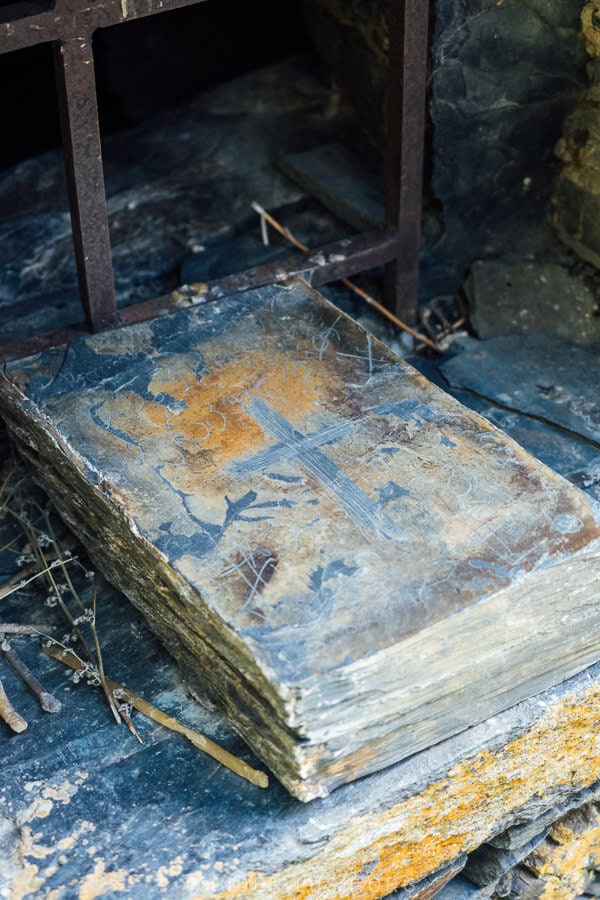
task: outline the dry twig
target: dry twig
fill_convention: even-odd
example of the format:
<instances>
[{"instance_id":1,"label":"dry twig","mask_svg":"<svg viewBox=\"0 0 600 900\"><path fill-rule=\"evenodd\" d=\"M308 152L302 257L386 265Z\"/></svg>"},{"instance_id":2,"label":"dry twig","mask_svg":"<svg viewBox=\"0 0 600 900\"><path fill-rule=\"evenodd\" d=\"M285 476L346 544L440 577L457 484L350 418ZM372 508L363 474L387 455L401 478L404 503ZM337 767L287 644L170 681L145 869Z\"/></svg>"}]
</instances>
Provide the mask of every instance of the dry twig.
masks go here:
<instances>
[{"instance_id":1,"label":"dry twig","mask_svg":"<svg viewBox=\"0 0 600 900\"><path fill-rule=\"evenodd\" d=\"M173 717L165 713L128 689L107 678L107 683L112 692L123 698L142 714L163 726L186 737L196 748L201 750L238 775L259 787L264 788L268 787L269 782L267 774L254 769L200 733L185 726ZM84 664L72 651L66 648L61 650L54 646L46 646L42 648L45 653L52 658L60 661L71 668L86 674Z\"/></svg>"},{"instance_id":2,"label":"dry twig","mask_svg":"<svg viewBox=\"0 0 600 900\"><path fill-rule=\"evenodd\" d=\"M0 651L5 659L26 685L38 700L43 710L50 713L58 713L61 709L61 704L59 700L50 693L31 671L12 648L2 633L0 633Z\"/></svg>"},{"instance_id":3,"label":"dry twig","mask_svg":"<svg viewBox=\"0 0 600 900\"><path fill-rule=\"evenodd\" d=\"M399 328L412 336L418 341L426 345L438 353L439 349L435 343L406 324L369 294L348 278L343 277L339 280L349 289L387 318ZM252 208L261 216L261 228L264 228L264 221L268 222L273 228L303 253L311 253L310 249L296 238L292 233L261 206L253 201Z\"/></svg>"},{"instance_id":4,"label":"dry twig","mask_svg":"<svg viewBox=\"0 0 600 900\"><path fill-rule=\"evenodd\" d=\"M122 714L122 710L118 708L112 693L109 689L104 672L103 660L97 631L95 626L96 616L96 592L94 591L93 597L91 626L95 645L97 666L101 685L112 712L118 724L123 720L128 725L130 732L134 726L129 717L125 718ZM135 729L134 734L141 743L141 738Z\"/></svg>"},{"instance_id":5,"label":"dry twig","mask_svg":"<svg viewBox=\"0 0 600 900\"><path fill-rule=\"evenodd\" d=\"M20 582L23 582L32 575L39 577L40 573L38 569L38 561L36 560L19 568L13 575L9 576L0 589L0 598L3 596L1 592L7 585L12 586L16 585L23 586ZM63 556L66 550L70 555L79 542L72 535L67 535L62 541L61 547L52 546L47 548L46 554L46 558L49 564L58 565L62 564L57 559L59 554ZM68 561L79 558L68 555ZM10 543L12 544L17 542L18 538L17 536ZM3 550L10 545L6 545Z\"/></svg>"},{"instance_id":6,"label":"dry twig","mask_svg":"<svg viewBox=\"0 0 600 900\"><path fill-rule=\"evenodd\" d=\"M41 577L46 575L54 569L64 564L63 560L55 560L45 568L36 572L28 578L24 578L21 572L17 573L9 578L4 584L0 586L0 600L20 590ZM74 561L78 557L70 557L68 562Z\"/></svg>"},{"instance_id":7,"label":"dry twig","mask_svg":"<svg viewBox=\"0 0 600 900\"><path fill-rule=\"evenodd\" d=\"M20 733L26 730L28 726L27 722L14 710L7 696L1 681L0 682L0 717L13 732Z\"/></svg>"}]
</instances>

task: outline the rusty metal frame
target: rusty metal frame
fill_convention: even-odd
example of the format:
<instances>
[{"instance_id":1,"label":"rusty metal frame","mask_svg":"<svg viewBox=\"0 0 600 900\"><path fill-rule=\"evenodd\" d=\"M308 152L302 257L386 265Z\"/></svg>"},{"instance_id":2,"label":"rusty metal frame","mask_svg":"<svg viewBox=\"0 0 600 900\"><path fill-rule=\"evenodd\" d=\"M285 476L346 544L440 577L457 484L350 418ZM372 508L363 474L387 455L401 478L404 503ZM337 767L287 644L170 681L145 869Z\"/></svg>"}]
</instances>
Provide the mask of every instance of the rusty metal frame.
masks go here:
<instances>
[{"instance_id":1,"label":"rusty metal frame","mask_svg":"<svg viewBox=\"0 0 600 900\"><path fill-rule=\"evenodd\" d=\"M389 227L397 231L398 245L394 259L386 266L385 279L386 305L408 324L415 325L418 315L419 256L421 236L422 194L425 134L429 31L429 0L392 0L389 25L389 67L386 118L386 220Z\"/></svg>"},{"instance_id":2,"label":"rusty metal frame","mask_svg":"<svg viewBox=\"0 0 600 900\"><path fill-rule=\"evenodd\" d=\"M138 321L178 308L170 295L117 312L102 159L92 41L95 30L190 5L206 0L56 0L52 9L37 13L18 2L4 9L0 32L0 54L47 42L53 45L64 155L80 296L87 323L36 337L10 346L10 355L68 340L78 335ZM332 247L318 261L291 259L285 263L258 267L211 284L202 302L300 274L315 286L386 263L386 294L388 306L410 323L417 317L417 300L427 60L428 0L392 0L390 27L390 71L387 107L386 213L388 229L359 237ZM0 348L0 355L6 356L9 348Z\"/></svg>"}]
</instances>

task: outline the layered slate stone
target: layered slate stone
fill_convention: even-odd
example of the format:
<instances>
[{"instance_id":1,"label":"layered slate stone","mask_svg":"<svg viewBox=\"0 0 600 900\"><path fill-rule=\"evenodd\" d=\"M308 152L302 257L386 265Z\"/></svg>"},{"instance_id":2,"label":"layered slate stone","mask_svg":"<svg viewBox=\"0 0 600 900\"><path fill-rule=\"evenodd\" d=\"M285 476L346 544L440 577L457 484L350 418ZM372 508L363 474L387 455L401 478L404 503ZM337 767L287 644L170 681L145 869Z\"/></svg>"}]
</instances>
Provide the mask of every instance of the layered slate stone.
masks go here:
<instances>
[{"instance_id":1,"label":"layered slate stone","mask_svg":"<svg viewBox=\"0 0 600 900\"><path fill-rule=\"evenodd\" d=\"M599 657L600 618L595 589L600 563L600 527L589 500L482 419L439 390L310 289L272 287L111 333L87 337L28 359L6 364L1 404L10 431L65 517L83 537L99 567L130 596L168 646L291 792L303 800L321 795L337 785L383 767L483 719L587 666Z\"/></svg>"},{"instance_id":2,"label":"layered slate stone","mask_svg":"<svg viewBox=\"0 0 600 900\"><path fill-rule=\"evenodd\" d=\"M289 900L300 893L307 900L377 900L402 884L393 900L484 898L486 892L459 875L439 895L435 893L453 873L477 859L479 845L520 850L561 816L600 798L600 743L595 740L600 692L600 665L436 746L308 805L295 801L274 780L266 792L234 776L181 737L134 713L144 744L137 744L127 730L115 727L101 692L71 682L64 667L41 654L36 639L24 636L13 641L18 653L63 702L61 716L47 716L11 669L1 672L5 688L31 726L17 739L0 729L0 753L3 763L0 815L0 896L120 896L140 900L174 896L178 898ZM256 765L220 717L191 700L172 660L157 644L134 608L108 584L98 584L97 624L107 673ZM17 570L13 541L20 527L8 517L0 527L0 580ZM22 620L46 593L13 594L2 601L2 620ZM43 618L64 631L59 610L47 609ZM72 569L75 583L84 592L85 573Z\"/></svg>"}]
</instances>

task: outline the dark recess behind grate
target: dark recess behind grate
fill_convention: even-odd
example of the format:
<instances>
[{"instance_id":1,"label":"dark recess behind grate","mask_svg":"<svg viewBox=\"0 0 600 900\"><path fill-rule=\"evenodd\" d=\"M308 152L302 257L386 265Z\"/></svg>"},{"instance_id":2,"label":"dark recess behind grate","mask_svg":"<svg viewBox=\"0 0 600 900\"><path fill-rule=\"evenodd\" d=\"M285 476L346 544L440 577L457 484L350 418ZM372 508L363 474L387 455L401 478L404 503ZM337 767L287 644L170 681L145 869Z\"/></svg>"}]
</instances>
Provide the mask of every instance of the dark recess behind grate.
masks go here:
<instances>
[{"instance_id":1,"label":"dark recess behind grate","mask_svg":"<svg viewBox=\"0 0 600 900\"><path fill-rule=\"evenodd\" d=\"M282 3L278 0L209 0L205 3L97 31L95 38L95 52L102 133L107 134L133 126L213 85L307 49L308 43L301 17L299 0ZM0 91L1 129L4 139L0 144L0 171L24 159L61 145L50 44L0 56ZM0 21L10 21L12 11L25 5L0 0ZM31 11L38 12L51 4L40 0Z\"/></svg>"}]
</instances>

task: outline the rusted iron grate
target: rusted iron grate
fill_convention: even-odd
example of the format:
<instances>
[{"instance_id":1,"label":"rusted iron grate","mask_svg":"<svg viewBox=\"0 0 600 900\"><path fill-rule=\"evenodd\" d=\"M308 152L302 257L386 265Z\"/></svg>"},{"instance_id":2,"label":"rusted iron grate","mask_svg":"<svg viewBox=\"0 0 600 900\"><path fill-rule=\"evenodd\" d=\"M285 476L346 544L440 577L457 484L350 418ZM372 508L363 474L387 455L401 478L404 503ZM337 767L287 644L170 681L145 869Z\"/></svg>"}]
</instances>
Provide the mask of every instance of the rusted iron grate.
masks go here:
<instances>
[{"instance_id":1,"label":"rusted iron grate","mask_svg":"<svg viewBox=\"0 0 600 900\"><path fill-rule=\"evenodd\" d=\"M147 318L170 306L169 297L141 304L128 316L117 315L104 181L93 54L93 38L95 30L206 1L204 0L57 0L50 9L42 0L21 0L3 7L0 29L0 54L47 42L53 45L57 87L72 226L81 301L89 331L96 331L137 319ZM390 73L388 99L387 231L361 236L343 250L344 264L333 247L317 265L297 265L299 272L311 268L313 285L387 263L387 304L409 322L416 318L427 59L428 0L392 0L390 31ZM212 287L218 297L281 278L281 268L262 266ZM57 334L48 336L45 344L57 339ZM68 339L69 329L60 334Z\"/></svg>"}]
</instances>

